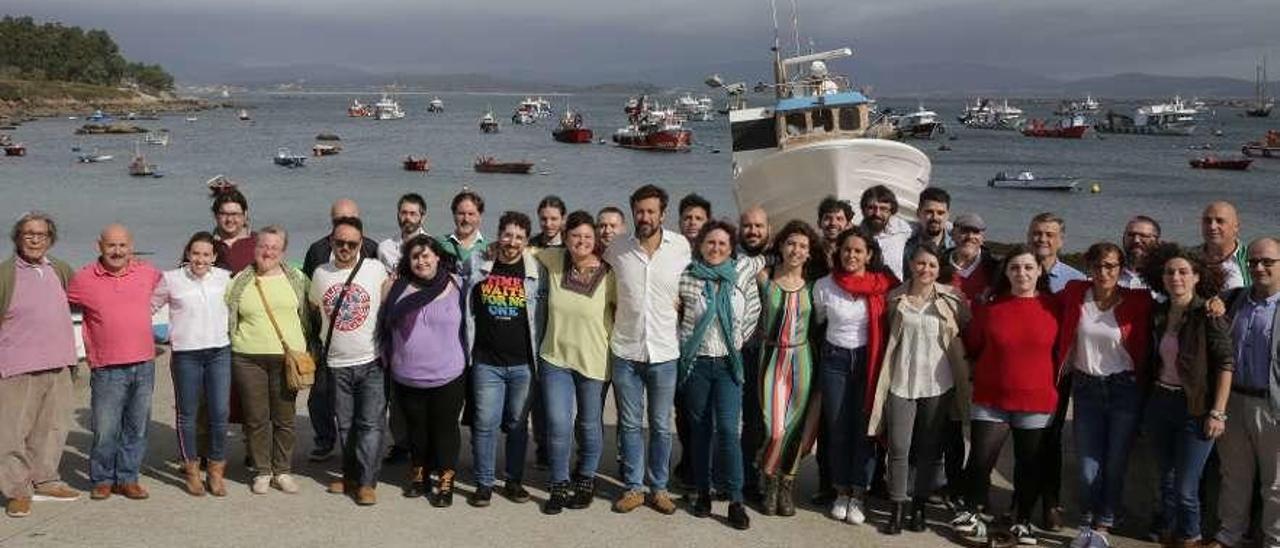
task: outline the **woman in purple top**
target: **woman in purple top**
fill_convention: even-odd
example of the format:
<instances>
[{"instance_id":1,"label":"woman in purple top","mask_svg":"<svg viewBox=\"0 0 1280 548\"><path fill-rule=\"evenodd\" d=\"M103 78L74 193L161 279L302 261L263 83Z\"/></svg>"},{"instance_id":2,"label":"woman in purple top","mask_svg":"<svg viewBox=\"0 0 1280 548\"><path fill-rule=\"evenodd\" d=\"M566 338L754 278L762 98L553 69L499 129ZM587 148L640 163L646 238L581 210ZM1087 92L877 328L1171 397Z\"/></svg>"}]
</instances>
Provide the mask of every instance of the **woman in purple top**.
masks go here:
<instances>
[{"instance_id":1,"label":"woman in purple top","mask_svg":"<svg viewBox=\"0 0 1280 548\"><path fill-rule=\"evenodd\" d=\"M439 242L425 235L418 235L404 243L396 277L383 292L386 298L379 320L379 337L393 381L392 388L407 423L412 461L410 483L403 493L407 498L432 494L430 501L433 506L446 507L452 504L453 486L461 442L459 420L466 390L464 373L465 363L461 281L453 272L452 261ZM426 489L428 473L437 479L433 490Z\"/></svg>"}]
</instances>

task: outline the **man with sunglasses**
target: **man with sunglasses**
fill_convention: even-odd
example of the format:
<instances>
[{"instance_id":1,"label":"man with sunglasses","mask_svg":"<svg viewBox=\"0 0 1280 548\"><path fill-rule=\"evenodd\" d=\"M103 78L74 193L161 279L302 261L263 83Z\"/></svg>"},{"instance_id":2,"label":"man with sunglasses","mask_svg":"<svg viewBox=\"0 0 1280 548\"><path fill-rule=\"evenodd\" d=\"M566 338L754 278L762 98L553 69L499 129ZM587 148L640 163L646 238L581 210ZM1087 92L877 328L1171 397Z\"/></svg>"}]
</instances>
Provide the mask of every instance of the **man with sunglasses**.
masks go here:
<instances>
[{"instance_id":1,"label":"man with sunglasses","mask_svg":"<svg viewBox=\"0 0 1280 548\"><path fill-rule=\"evenodd\" d=\"M1235 358L1235 368L1227 411L1230 421L1217 444L1221 477L1218 505L1218 514L1221 525L1215 539L1207 545L1218 548L1241 545L1249 524L1255 484L1261 485L1262 518L1259 522L1263 538L1254 540L1265 546L1280 546L1280 485L1276 484L1280 463L1280 374L1280 335L1276 331L1280 326L1280 254L1280 239L1265 237L1253 241L1248 247L1245 262L1253 283L1247 287L1230 291L1226 296Z\"/></svg>"},{"instance_id":2,"label":"man with sunglasses","mask_svg":"<svg viewBox=\"0 0 1280 548\"><path fill-rule=\"evenodd\" d=\"M321 462L330 458L334 452L337 434L332 402L332 388L327 368L320 366L317 370L314 383L309 394L307 404L314 434L314 446L308 457L311 462ZM305 256L302 271L308 278L312 277L318 267L335 259L331 233L318 239L309 246ZM338 219L349 218L359 219L359 208L354 200L343 198L334 202L330 211L330 218L336 228ZM376 259L378 247L377 243L361 235L360 257ZM312 322L313 326L318 326L320 322Z\"/></svg>"},{"instance_id":3,"label":"man with sunglasses","mask_svg":"<svg viewBox=\"0 0 1280 548\"><path fill-rule=\"evenodd\" d=\"M362 257L363 225L356 217L340 217L333 220L333 228L329 238L334 259L314 269L308 293L310 309L320 317L320 357L330 381L329 408L333 410L337 426L337 441L341 442L342 480L332 482L328 491L354 497L357 504L370 506L376 502L374 491L382 459L382 426L386 408L384 371L378 360L375 330L376 320L382 299L382 288L388 274L376 258Z\"/></svg>"}]
</instances>

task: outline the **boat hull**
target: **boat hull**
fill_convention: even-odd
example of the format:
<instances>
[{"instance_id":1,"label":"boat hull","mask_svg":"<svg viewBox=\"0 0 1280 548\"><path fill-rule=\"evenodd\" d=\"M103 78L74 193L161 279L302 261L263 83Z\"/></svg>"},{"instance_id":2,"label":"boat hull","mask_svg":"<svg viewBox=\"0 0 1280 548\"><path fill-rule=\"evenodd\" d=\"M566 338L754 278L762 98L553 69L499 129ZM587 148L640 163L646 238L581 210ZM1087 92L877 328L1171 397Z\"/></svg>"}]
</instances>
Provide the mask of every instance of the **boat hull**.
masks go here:
<instances>
[{"instance_id":1,"label":"boat hull","mask_svg":"<svg viewBox=\"0 0 1280 548\"><path fill-rule=\"evenodd\" d=\"M25 147L19 146L9 146L4 148L5 156L25 156L27 151Z\"/></svg>"},{"instance_id":2,"label":"boat hull","mask_svg":"<svg viewBox=\"0 0 1280 548\"><path fill-rule=\"evenodd\" d=\"M1094 126L1095 131L1102 133L1148 135L1177 136L1188 136L1193 135L1196 129L1196 125L1182 126L1114 126L1103 124Z\"/></svg>"},{"instance_id":3,"label":"boat hull","mask_svg":"<svg viewBox=\"0 0 1280 548\"><path fill-rule=\"evenodd\" d=\"M402 163L403 169L407 171L428 172L430 168L429 161L427 158L416 158L411 156L405 159Z\"/></svg>"},{"instance_id":4,"label":"boat hull","mask_svg":"<svg viewBox=\"0 0 1280 548\"><path fill-rule=\"evenodd\" d=\"M1250 157L1273 158L1280 158L1280 146L1272 147L1254 143L1243 145L1240 151L1245 155Z\"/></svg>"},{"instance_id":5,"label":"boat hull","mask_svg":"<svg viewBox=\"0 0 1280 548\"><path fill-rule=\"evenodd\" d=\"M1089 131L1089 126L1085 125L1080 126L1060 127L1029 127L1023 129L1022 134L1027 137L1042 138L1081 139Z\"/></svg>"},{"instance_id":6,"label":"boat hull","mask_svg":"<svg viewBox=\"0 0 1280 548\"><path fill-rule=\"evenodd\" d=\"M483 133L497 133L500 131L499 127L496 123L494 124L481 124L480 128Z\"/></svg>"},{"instance_id":7,"label":"boat hull","mask_svg":"<svg viewBox=\"0 0 1280 548\"><path fill-rule=\"evenodd\" d=\"M1058 180L1050 179L1039 179L1028 181L1012 179L994 179L988 180L988 186L993 188L1025 190L1056 191L1075 191L1078 187L1079 181L1074 179L1062 179Z\"/></svg>"},{"instance_id":8,"label":"boat hull","mask_svg":"<svg viewBox=\"0 0 1280 548\"><path fill-rule=\"evenodd\" d=\"M692 144L692 131L685 129L677 130L661 130L650 132L643 132L621 131L614 134L613 139L615 143L624 148L640 150L672 152L688 151Z\"/></svg>"},{"instance_id":9,"label":"boat hull","mask_svg":"<svg viewBox=\"0 0 1280 548\"><path fill-rule=\"evenodd\" d=\"M1239 171L1247 170L1253 159L1211 159L1205 158L1203 159L1193 159L1188 161L1191 167L1197 169L1213 169Z\"/></svg>"},{"instance_id":10,"label":"boat hull","mask_svg":"<svg viewBox=\"0 0 1280 548\"><path fill-rule=\"evenodd\" d=\"M893 191L899 203L898 215L914 218L919 193L927 186L931 171L930 158L914 147L898 142L875 139L832 139L753 156L748 164L735 159L733 183L735 197L740 211L755 206L763 208L778 228L793 218L812 222L822 200L829 195L856 203L867 188L881 184Z\"/></svg>"},{"instance_id":11,"label":"boat hull","mask_svg":"<svg viewBox=\"0 0 1280 548\"><path fill-rule=\"evenodd\" d=\"M945 125L940 122L927 122L929 123L915 124L902 130L902 134L904 138L925 139L932 139L939 135L945 134Z\"/></svg>"},{"instance_id":12,"label":"boat hull","mask_svg":"<svg viewBox=\"0 0 1280 548\"><path fill-rule=\"evenodd\" d=\"M474 171L481 173L527 174L531 173L534 164L527 162L507 162L505 163L478 163L474 165Z\"/></svg>"},{"instance_id":13,"label":"boat hull","mask_svg":"<svg viewBox=\"0 0 1280 548\"><path fill-rule=\"evenodd\" d=\"M592 142L593 138L593 134L592 130L585 128L576 128L572 129L558 129L552 132L553 139L558 142L576 144L588 144Z\"/></svg>"}]
</instances>

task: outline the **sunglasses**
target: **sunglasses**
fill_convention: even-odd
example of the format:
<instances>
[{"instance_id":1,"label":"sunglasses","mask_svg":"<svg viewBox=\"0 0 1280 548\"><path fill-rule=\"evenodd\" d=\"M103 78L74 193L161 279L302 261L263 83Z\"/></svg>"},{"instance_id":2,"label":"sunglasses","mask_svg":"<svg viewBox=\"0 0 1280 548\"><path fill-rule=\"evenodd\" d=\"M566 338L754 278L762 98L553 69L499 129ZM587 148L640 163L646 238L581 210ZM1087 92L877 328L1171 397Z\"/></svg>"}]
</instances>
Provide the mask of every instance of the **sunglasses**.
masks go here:
<instances>
[{"instance_id":1,"label":"sunglasses","mask_svg":"<svg viewBox=\"0 0 1280 548\"><path fill-rule=\"evenodd\" d=\"M333 240L333 245L335 248L356 249L361 246L361 242L359 241L337 240Z\"/></svg>"}]
</instances>

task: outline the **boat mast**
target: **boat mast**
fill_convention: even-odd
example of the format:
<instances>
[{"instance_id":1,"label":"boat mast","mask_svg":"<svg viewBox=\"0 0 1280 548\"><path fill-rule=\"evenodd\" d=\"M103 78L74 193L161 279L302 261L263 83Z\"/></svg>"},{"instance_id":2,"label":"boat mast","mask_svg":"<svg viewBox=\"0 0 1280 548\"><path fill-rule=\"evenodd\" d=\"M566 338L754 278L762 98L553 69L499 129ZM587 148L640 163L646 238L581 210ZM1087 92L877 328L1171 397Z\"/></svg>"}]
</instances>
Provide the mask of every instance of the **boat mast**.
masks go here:
<instances>
[{"instance_id":1,"label":"boat mast","mask_svg":"<svg viewBox=\"0 0 1280 548\"><path fill-rule=\"evenodd\" d=\"M784 88L786 76L781 57L776 4L776 0L770 0L770 4L774 31L774 42L771 50L774 56L775 96L780 99L784 97Z\"/></svg>"}]
</instances>

